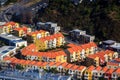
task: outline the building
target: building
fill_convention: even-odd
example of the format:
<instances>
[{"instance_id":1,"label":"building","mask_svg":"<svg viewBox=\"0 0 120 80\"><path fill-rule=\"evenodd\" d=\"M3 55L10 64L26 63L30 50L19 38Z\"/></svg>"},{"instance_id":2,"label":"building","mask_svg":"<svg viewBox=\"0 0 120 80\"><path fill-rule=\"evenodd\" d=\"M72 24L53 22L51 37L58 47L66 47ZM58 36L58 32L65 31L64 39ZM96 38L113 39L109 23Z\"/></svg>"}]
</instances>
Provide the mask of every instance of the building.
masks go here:
<instances>
[{"instance_id":1,"label":"building","mask_svg":"<svg viewBox=\"0 0 120 80\"><path fill-rule=\"evenodd\" d=\"M103 67L99 72L98 70L98 77L100 78L104 78L105 74L109 69L107 67Z\"/></svg>"},{"instance_id":2,"label":"building","mask_svg":"<svg viewBox=\"0 0 120 80\"><path fill-rule=\"evenodd\" d=\"M108 80L112 80L112 73L116 70L112 69L110 69L106 71L104 77L104 78Z\"/></svg>"},{"instance_id":3,"label":"building","mask_svg":"<svg viewBox=\"0 0 120 80\"><path fill-rule=\"evenodd\" d=\"M79 36L82 35L86 34L86 31L84 31L77 29L75 29L69 32L70 38L74 40L75 39L79 39Z\"/></svg>"},{"instance_id":4,"label":"building","mask_svg":"<svg viewBox=\"0 0 120 80\"><path fill-rule=\"evenodd\" d=\"M120 43L117 42L113 40L106 40L101 42L100 43L100 47L106 49L107 49L118 52L119 54L120 52Z\"/></svg>"},{"instance_id":5,"label":"building","mask_svg":"<svg viewBox=\"0 0 120 80\"><path fill-rule=\"evenodd\" d=\"M95 38L95 36L93 36L86 34L86 31L84 31L77 29L75 29L71 31L70 30L69 35L70 39L79 43L83 43L82 44L86 43L93 42Z\"/></svg>"},{"instance_id":6,"label":"building","mask_svg":"<svg viewBox=\"0 0 120 80\"><path fill-rule=\"evenodd\" d=\"M0 47L0 60L4 60L2 59L7 56L12 56L16 54L16 50L17 48L13 46L2 46L4 47Z\"/></svg>"},{"instance_id":7,"label":"building","mask_svg":"<svg viewBox=\"0 0 120 80\"><path fill-rule=\"evenodd\" d=\"M117 52L120 53L120 43L116 43L112 45L111 44L109 49Z\"/></svg>"},{"instance_id":8,"label":"building","mask_svg":"<svg viewBox=\"0 0 120 80\"><path fill-rule=\"evenodd\" d=\"M79 38L79 43L85 43L94 42L95 36L93 36L85 34L86 35L80 35Z\"/></svg>"},{"instance_id":9,"label":"building","mask_svg":"<svg viewBox=\"0 0 120 80\"><path fill-rule=\"evenodd\" d=\"M65 70L65 66L66 66L70 63L65 62L57 66L57 71L62 73L63 72L67 72Z\"/></svg>"},{"instance_id":10,"label":"building","mask_svg":"<svg viewBox=\"0 0 120 80\"><path fill-rule=\"evenodd\" d=\"M12 32L14 28L18 28L19 26L19 24L15 22L14 22L10 21L12 22L7 22L3 25L1 26L2 32L3 33L11 33Z\"/></svg>"},{"instance_id":11,"label":"building","mask_svg":"<svg viewBox=\"0 0 120 80\"><path fill-rule=\"evenodd\" d=\"M0 34L3 33L3 25L7 23L5 22L0 22Z\"/></svg>"},{"instance_id":12,"label":"building","mask_svg":"<svg viewBox=\"0 0 120 80\"><path fill-rule=\"evenodd\" d=\"M27 33L31 32L31 28L28 28L24 26L18 28L15 28L13 31L13 35L20 37L23 37L27 35Z\"/></svg>"},{"instance_id":13,"label":"building","mask_svg":"<svg viewBox=\"0 0 120 80\"><path fill-rule=\"evenodd\" d=\"M93 70L96 68L93 66L91 66L87 68L84 73L84 80L92 80L93 78Z\"/></svg>"},{"instance_id":14,"label":"building","mask_svg":"<svg viewBox=\"0 0 120 80\"><path fill-rule=\"evenodd\" d=\"M80 67L78 65L74 65L73 63L73 67L70 68L68 72L70 75L75 76L76 76L76 70Z\"/></svg>"},{"instance_id":15,"label":"building","mask_svg":"<svg viewBox=\"0 0 120 80\"><path fill-rule=\"evenodd\" d=\"M85 59L87 56L93 54L97 52L97 46L94 42L90 42L90 43L83 44L79 46L80 45L70 44L66 45L71 48L68 48L66 51L66 53L70 54L67 56L70 58L69 61L69 62L73 62Z\"/></svg>"},{"instance_id":16,"label":"building","mask_svg":"<svg viewBox=\"0 0 120 80\"><path fill-rule=\"evenodd\" d=\"M84 72L86 69L86 67L85 66L81 66L75 70L76 72L77 78L81 80L83 80Z\"/></svg>"},{"instance_id":17,"label":"building","mask_svg":"<svg viewBox=\"0 0 120 80\"><path fill-rule=\"evenodd\" d=\"M92 65L98 66L103 65L107 62L113 59L118 58L118 53L113 51L107 50L105 51L101 51L94 54L90 55L86 58L89 58L87 59L93 61L94 64Z\"/></svg>"},{"instance_id":18,"label":"building","mask_svg":"<svg viewBox=\"0 0 120 80\"><path fill-rule=\"evenodd\" d=\"M117 58L112 60L108 62L107 63L107 67L110 68L115 69L120 68L120 58Z\"/></svg>"},{"instance_id":19,"label":"building","mask_svg":"<svg viewBox=\"0 0 120 80\"><path fill-rule=\"evenodd\" d=\"M37 28L38 30L42 29L50 32L50 34L54 34L55 32L55 34L59 32L60 30L60 26L57 25L57 23L47 22L46 23L38 22L37 24Z\"/></svg>"},{"instance_id":20,"label":"building","mask_svg":"<svg viewBox=\"0 0 120 80\"><path fill-rule=\"evenodd\" d=\"M50 33L48 31L40 30L38 31L27 33L27 42L31 43L35 43L37 38L42 38L50 35Z\"/></svg>"},{"instance_id":21,"label":"building","mask_svg":"<svg viewBox=\"0 0 120 80\"><path fill-rule=\"evenodd\" d=\"M61 50L56 52L55 51L47 52L36 52L36 50L34 49L30 50L28 50L32 48L30 48L26 47L28 48L23 48L21 51L22 55L24 55L27 60L29 60L33 61L34 60L48 62L67 62L67 56L65 52ZM32 46L31 44L29 47Z\"/></svg>"},{"instance_id":22,"label":"building","mask_svg":"<svg viewBox=\"0 0 120 80\"><path fill-rule=\"evenodd\" d=\"M93 80L99 80L100 76L99 71L103 70L102 69L102 67L98 66L99 67L95 67L97 68L93 70Z\"/></svg>"},{"instance_id":23,"label":"building","mask_svg":"<svg viewBox=\"0 0 120 80\"><path fill-rule=\"evenodd\" d=\"M120 68L117 68L112 74L112 80L119 80L120 78Z\"/></svg>"},{"instance_id":24,"label":"building","mask_svg":"<svg viewBox=\"0 0 120 80\"><path fill-rule=\"evenodd\" d=\"M19 38L15 36L8 34L0 34L0 40L3 41L10 46L17 46L15 47L27 46L27 41L22 40L22 38Z\"/></svg>"},{"instance_id":25,"label":"building","mask_svg":"<svg viewBox=\"0 0 120 80\"><path fill-rule=\"evenodd\" d=\"M113 40L106 40L101 42L100 41L100 46L105 49L108 49L110 46L115 44L117 42Z\"/></svg>"},{"instance_id":26,"label":"building","mask_svg":"<svg viewBox=\"0 0 120 80\"><path fill-rule=\"evenodd\" d=\"M65 40L63 35L60 33L55 33L57 34L53 34L53 35L42 38L38 38L35 43L38 50L43 50L43 51L47 49L50 49L62 46L65 44Z\"/></svg>"}]
</instances>

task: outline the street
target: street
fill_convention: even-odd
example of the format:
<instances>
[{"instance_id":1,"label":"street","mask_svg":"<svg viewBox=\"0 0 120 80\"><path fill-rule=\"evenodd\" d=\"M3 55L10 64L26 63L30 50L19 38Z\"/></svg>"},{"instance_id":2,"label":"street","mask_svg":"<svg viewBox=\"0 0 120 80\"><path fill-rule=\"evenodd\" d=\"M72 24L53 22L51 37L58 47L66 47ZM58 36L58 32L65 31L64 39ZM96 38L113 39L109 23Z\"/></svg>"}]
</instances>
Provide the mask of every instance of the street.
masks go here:
<instances>
[{"instance_id":1,"label":"street","mask_svg":"<svg viewBox=\"0 0 120 80\"><path fill-rule=\"evenodd\" d=\"M11 4L7 6L2 6L0 9L0 21L3 22L5 21L6 22L10 21L12 17L13 14L16 13L16 15L21 13L22 12L26 11L27 10L31 10L34 14L36 12L43 7L43 8L47 7L48 4L45 2L48 2L48 0L43 0L39 2L38 2L35 4L31 6L24 6L32 0L23 0L14 4Z\"/></svg>"}]
</instances>

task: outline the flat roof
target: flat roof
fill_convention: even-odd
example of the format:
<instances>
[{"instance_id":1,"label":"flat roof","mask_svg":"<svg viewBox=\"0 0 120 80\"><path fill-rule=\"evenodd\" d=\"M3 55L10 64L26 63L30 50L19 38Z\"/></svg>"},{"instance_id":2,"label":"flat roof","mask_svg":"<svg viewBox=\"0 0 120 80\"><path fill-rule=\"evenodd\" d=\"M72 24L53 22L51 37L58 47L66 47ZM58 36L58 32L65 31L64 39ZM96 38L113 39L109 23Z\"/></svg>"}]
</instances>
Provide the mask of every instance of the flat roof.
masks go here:
<instances>
[{"instance_id":1,"label":"flat roof","mask_svg":"<svg viewBox=\"0 0 120 80\"><path fill-rule=\"evenodd\" d=\"M16 48L15 46L2 46L4 47L0 47L0 55L6 54L8 52Z\"/></svg>"},{"instance_id":2,"label":"flat roof","mask_svg":"<svg viewBox=\"0 0 120 80\"><path fill-rule=\"evenodd\" d=\"M0 26L2 26L3 25L7 23L5 22L0 22Z\"/></svg>"},{"instance_id":3,"label":"flat roof","mask_svg":"<svg viewBox=\"0 0 120 80\"><path fill-rule=\"evenodd\" d=\"M3 34L5 33L1 34L0 33L0 37L13 41L11 40L22 40L22 38L19 38L13 35L7 34Z\"/></svg>"},{"instance_id":4,"label":"flat roof","mask_svg":"<svg viewBox=\"0 0 120 80\"><path fill-rule=\"evenodd\" d=\"M85 34L83 34L83 36L90 37L94 37L96 36Z\"/></svg>"},{"instance_id":5,"label":"flat roof","mask_svg":"<svg viewBox=\"0 0 120 80\"><path fill-rule=\"evenodd\" d=\"M114 43L116 44L109 46L116 49L120 49L120 43Z\"/></svg>"},{"instance_id":6,"label":"flat roof","mask_svg":"<svg viewBox=\"0 0 120 80\"><path fill-rule=\"evenodd\" d=\"M108 44L110 45L115 43L117 41L111 40L105 40L107 41L103 41L103 43Z\"/></svg>"},{"instance_id":7,"label":"flat roof","mask_svg":"<svg viewBox=\"0 0 120 80\"><path fill-rule=\"evenodd\" d=\"M84 32L82 31L84 30L75 29L73 30L72 31Z\"/></svg>"}]
</instances>

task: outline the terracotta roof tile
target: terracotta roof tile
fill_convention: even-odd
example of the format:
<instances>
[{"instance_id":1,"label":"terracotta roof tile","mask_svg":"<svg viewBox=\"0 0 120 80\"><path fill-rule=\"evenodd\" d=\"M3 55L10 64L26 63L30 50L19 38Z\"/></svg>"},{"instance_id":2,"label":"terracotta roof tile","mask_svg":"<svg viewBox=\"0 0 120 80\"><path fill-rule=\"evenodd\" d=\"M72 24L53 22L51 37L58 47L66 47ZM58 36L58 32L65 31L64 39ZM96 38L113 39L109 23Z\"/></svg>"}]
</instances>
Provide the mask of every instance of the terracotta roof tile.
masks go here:
<instances>
[{"instance_id":1,"label":"terracotta roof tile","mask_svg":"<svg viewBox=\"0 0 120 80\"><path fill-rule=\"evenodd\" d=\"M110 69L105 73L112 74L114 71L114 69Z\"/></svg>"},{"instance_id":2,"label":"terracotta roof tile","mask_svg":"<svg viewBox=\"0 0 120 80\"><path fill-rule=\"evenodd\" d=\"M119 63L109 62L108 61L107 65L115 66L119 66Z\"/></svg>"},{"instance_id":3,"label":"terracotta roof tile","mask_svg":"<svg viewBox=\"0 0 120 80\"><path fill-rule=\"evenodd\" d=\"M115 72L120 74L120 68L117 68L115 71Z\"/></svg>"},{"instance_id":4,"label":"terracotta roof tile","mask_svg":"<svg viewBox=\"0 0 120 80\"><path fill-rule=\"evenodd\" d=\"M8 56L7 56L2 59L5 61L6 61L12 58Z\"/></svg>"},{"instance_id":5,"label":"terracotta roof tile","mask_svg":"<svg viewBox=\"0 0 120 80\"><path fill-rule=\"evenodd\" d=\"M55 65L55 62L49 62L49 66L51 66Z\"/></svg>"},{"instance_id":6,"label":"terracotta roof tile","mask_svg":"<svg viewBox=\"0 0 120 80\"><path fill-rule=\"evenodd\" d=\"M91 71L95 69L95 67L94 66L90 66L90 68L89 66L87 70Z\"/></svg>"},{"instance_id":7,"label":"terracotta roof tile","mask_svg":"<svg viewBox=\"0 0 120 80\"><path fill-rule=\"evenodd\" d=\"M69 63L65 62L60 66L64 67L68 65L68 64Z\"/></svg>"},{"instance_id":8,"label":"terracotta roof tile","mask_svg":"<svg viewBox=\"0 0 120 80\"><path fill-rule=\"evenodd\" d=\"M37 63L36 61L32 61L29 63L29 65L33 65Z\"/></svg>"},{"instance_id":9,"label":"terracotta roof tile","mask_svg":"<svg viewBox=\"0 0 120 80\"><path fill-rule=\"evenodd\" d=\"M105 67L100 71L107 72L105 71L110 70L106 67Z\"/></svg>"},{"instance_id":10,"label":"terracotta roof tile","mask_svg":"<svg viewBox=\"0 0 120 80\"><path fill-rule=\"evenodd\" d=\"M69 65L65 66L65 68L69 69L74 66L72 65L74 64L67 64Z\"/></svg>"},{"instance_id":11,"label":"terracotta roof tile","mask_svg":"<svg viewBox=\"0 0 120 80\"><path fill-rule=\"evenodd\" d=\"M63 64L64 63L59 62L56 62L55 66L57 67Z\"/></svg>"},{"instance_id":12,"label":"terracotta roof tile","mask_svg":"<svg viewBox=\"0 0 120 80\"><path fill-rule=\"evenodd\" d=\"M82 70L87 67L84 66L81 66L76 70Z\"/></svg>"},{"instance_id":13,"label":"terracotta roof tile","mask_svg":"<svg viewBox=\"0 0 120 80\"><path fill-rule=\"evenodd\" d=\"M41 65L45 62L37 62L33 65L41 67Z\"/></svg>"},{"instance_id":14,"label":"terracotta roof tile","mask_svg":"<svg viewBox=\"0 0 120 80\"><path fill-rule=\"evenodd\" d=\"M103 68L99 66L94 69L98 71L99 71Z\"/></svg>"},{"instance_id":15,"label":"terracotta roof tile","mask_svg":"<svg viewBox=\"0 0 120 80\"><path fill-rule=\"evenodd\" d=\"M76 70L80 67L76 65L72 65L74 66L69 69L74 70Z\"/></svg>"},{"instance_id":16,"label":"terracotta roof tile","mask_svg":"<svg viewBox=\"0 0 120 80\"><path fill-rule=\"evenodd\" d=\"M42 62L44 63L40 66L45 66L49 63L47 62Z\"/></svg>"}]
</instances>

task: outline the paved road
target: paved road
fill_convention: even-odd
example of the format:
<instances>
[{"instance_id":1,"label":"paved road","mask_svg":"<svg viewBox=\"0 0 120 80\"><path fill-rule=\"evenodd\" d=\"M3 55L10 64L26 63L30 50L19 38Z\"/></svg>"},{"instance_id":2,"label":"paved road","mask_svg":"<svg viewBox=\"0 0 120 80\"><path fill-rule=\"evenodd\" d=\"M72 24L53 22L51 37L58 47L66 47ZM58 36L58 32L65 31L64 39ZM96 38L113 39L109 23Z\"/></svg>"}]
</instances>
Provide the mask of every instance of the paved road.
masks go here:
<instances>
[{"instance_id":1,"label":"paved road","mask_svg":"<svg viewBox=\"0 0 120 80\"><path fill-rule=\"evenodd\" d=\"M23 0L20 2L18 2L14 4L9 5L5 7L1 8L0 15L0 21L8 21L6 22L10 21L11 18L14 13L18 13L17 14L21 13L21 12L26 10L30 10L35 13L36 12L43 7L43 8L47 7L48 3L47 5L48 0L43 0L37 3L32 6L28 7L24 7L26 6L24 4L29 2L30 1L32 0ZM6 15L6 13L12 14L10 15Z\"/></svg>"}]
</instances>

